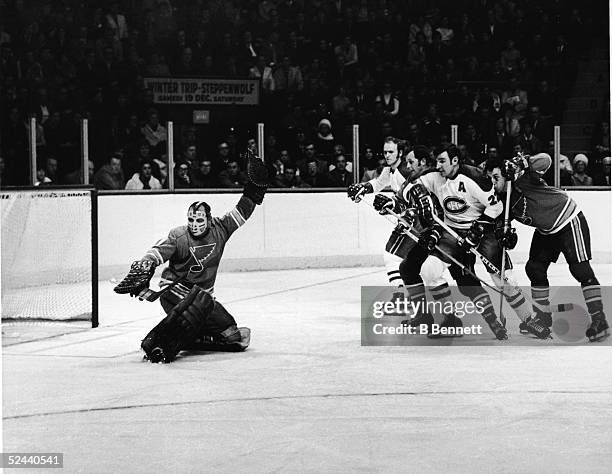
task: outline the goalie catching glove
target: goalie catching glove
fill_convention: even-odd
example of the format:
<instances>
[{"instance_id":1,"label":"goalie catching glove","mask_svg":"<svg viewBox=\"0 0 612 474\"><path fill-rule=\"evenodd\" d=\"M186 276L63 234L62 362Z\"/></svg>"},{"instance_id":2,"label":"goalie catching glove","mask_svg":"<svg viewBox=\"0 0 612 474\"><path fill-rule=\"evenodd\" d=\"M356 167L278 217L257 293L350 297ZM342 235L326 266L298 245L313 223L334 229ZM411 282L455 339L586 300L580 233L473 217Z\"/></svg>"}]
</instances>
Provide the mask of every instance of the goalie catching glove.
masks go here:
<instances>
[{"instance_id":1,"label":"goalie catching glove","mask_svg":"<svg viewBox=\"0 0 612 474\"><path fill-rule=\"evenodd\" d=\"M361 196L365 194L372 193L374 189L370 183L355 183L357 184L352 184L348 187L347 192L348 197L353 201L357 203L361 202Z\"/></svg>"},{"instance_id":2,"label":"goalie catching glove","mask_svg":"<svg viewBox=\"0 0 612 474\"><path fill-rule=\"evenodd\" d=\"M132 296L137 296L143 290L149 288L149 283L155 272L155 267L154 262L147 260L133 262L129 272L125 277L114 289L115 292L119 294L125 294L129 293Z\"/></svg>"},{"instance_id":3,"label":"goalie catching glove","mask_svg":"<svg viewBox=\"0 0 612 474\"><path fill-rule=\"evenodd\" d=\"M253 154L249 149L247 152L247 172L248 180L244 187L243 194L254 202L255 204L260 205L263 201L266 192L269 185L269 177L268 170L262 160Z\"/></svg>"}]
</instances>

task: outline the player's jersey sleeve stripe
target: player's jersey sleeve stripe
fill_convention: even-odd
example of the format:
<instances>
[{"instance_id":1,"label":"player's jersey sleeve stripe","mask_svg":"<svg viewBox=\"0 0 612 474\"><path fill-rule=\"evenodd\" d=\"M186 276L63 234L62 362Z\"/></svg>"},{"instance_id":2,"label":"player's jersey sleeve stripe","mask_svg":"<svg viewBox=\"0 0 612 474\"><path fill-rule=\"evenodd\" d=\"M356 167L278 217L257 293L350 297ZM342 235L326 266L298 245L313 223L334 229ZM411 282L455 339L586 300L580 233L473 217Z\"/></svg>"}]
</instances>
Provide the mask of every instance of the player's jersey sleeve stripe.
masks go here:
<instances>
[{"instance_id":1,"label":"player's jersey sleeve stripe","mask_svg":"<svg viewBox=\"0 0 612 474\"><path fill-rule=\"evenodd\" d=\"M159 251L155 248L151 248L151 249L147 251L145 255L149 255L153 257L155 261L156 264L159 265L163 264L163 259Z\"/></svg>"}]
</instances>

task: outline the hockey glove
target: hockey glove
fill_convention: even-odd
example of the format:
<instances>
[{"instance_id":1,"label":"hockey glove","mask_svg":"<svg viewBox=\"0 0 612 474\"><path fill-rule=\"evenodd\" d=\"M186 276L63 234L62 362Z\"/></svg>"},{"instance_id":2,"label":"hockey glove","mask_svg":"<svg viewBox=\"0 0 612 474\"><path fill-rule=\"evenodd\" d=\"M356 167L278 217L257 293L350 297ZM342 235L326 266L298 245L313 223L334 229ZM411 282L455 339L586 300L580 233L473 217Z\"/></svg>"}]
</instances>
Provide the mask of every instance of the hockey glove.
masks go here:
<instances>
[{"instance_id":1,"label":"hockey glove","mask_svg":"<svg viewBox=\"0 0 612 474\"><path fill-rule=\"evenodd\" d=\"M503 226L495 229L495 236L501 246L507 250L513 250L516 246L518 241L518 237L516 233L516 229L509 227L505 232Z\"/></svg>"},{"instance_id":2,"label":"hockey glove","mask_svg":"<svg viewBox=\"0 0 612 474\"><path fill-rule=\"evenodd\" d=\"M442 232L439 226L435 226L421 232L418 244L428 252L432 252L438 244L442 236Z\"/></svg>"},{"instance_id":3,"label":"hockey glove","mask_svg":"<svg viewBox=\"0 0 612 474\"><path fill-rule=\"evenodd\" d=\"M483 235L484 235L484 226L481 222L477 221L473 221L471 226L463 240L461 248L467 252L470 252L472 248L476 248L479 245Z\"/></svg>"},{"instance_id":4,"label":"hockey glove","mask_svg":"<svg viewBox=\"0 0 612 474\"><path fill-rule=\"evenodd\" d=\"M154 262L147 260L133 262L129 272L125 277L114 289L115 292L119 294L124 294L128 293L132 296L137 296L143 290L148 288L151 279L155 272L155 267Z\"/></svg>"},{"instance_id":5,"label":"hockey glove","mask_svg":"<svg viewBox=\"0 0 612 474\"><path fill-rule=\"evenodd\" d=\"M260 205L262 202L269 184L269 177L268 170L262 160L255 156L249 151L247 151L248 162L247 163L247 174L248 180L244 187L243 194L254 202L255 204Z\"/></svg>"},{"instance_id":6,"label":"hockey glove","mask_svg":"<svg viewBox=\"0 0 612 474\"><path fill-rule=\"evenodd\" d=\"M393 199L382 194L377 194L374 199L373 205L376 210L382 215L388 214L389 212L394 210L396 206L396 202Z\"/></svg>"},{"instance_id":7,"label":"hockey glove","mask_svg":"<svg viewBox=\"0 0 612 474\"><path fill-rule=\"evenodd\" d=\"M347 192L348 197L353 201L358 203L362 200L361 196L365 194L373 192L373 186L369 183L355 183L357 184L352 184L348 187Z\"/></svg>"}]
</instances>

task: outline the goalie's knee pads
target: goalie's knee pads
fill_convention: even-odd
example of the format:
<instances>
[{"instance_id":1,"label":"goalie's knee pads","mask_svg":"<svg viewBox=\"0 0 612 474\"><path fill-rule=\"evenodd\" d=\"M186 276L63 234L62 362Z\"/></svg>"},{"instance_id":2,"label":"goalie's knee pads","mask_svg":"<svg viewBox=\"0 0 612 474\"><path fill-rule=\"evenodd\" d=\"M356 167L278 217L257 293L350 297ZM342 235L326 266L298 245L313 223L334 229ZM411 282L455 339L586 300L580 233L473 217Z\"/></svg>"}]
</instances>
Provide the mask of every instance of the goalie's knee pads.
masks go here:
<instances>
[{"instance_id":1,"label":"goalie's knee pads","mask_svg":"<svg viewBox=\"0 0 612 474\"><path fill-rule=\"evenodd\" d=\"M202 331L204 327L206 319L214 307L214 300L210 294L195 284L187 296L172 309L171 314L176 326L180 329L181 335L185 337L194 337Z\"/></svg>"},{"instance_id":2,"label":"goalie's knee pads","mask_svg":"<svg viewBox=\"0 0 612 474\"><path fill-rule=\"evenodd\" d=\"M447 266L444 262L437 257L430 255L424 262L421 267L420 274L425 285L429 287L436 287L446 283L446 280L442 277Z\"/></svg>"}]
</instances>

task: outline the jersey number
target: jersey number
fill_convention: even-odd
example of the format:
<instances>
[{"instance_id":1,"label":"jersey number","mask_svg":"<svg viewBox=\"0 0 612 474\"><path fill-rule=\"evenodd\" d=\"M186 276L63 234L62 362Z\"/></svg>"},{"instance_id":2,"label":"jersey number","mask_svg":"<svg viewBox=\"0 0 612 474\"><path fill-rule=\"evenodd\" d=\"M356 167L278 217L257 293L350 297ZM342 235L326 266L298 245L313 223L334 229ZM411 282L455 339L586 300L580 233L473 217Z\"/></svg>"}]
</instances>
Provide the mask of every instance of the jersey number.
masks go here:
<instances>
[{"instance_id":1,"label":"jersey number","mask_svg":"<svg viewBox=\"0 0 612 474\"><path fill-rule=\"evenodd\" d=\"M495 195L490 195L489 194L488 199L491 205L495 205L497 202Z\"/></svg>"}]
</instances>

